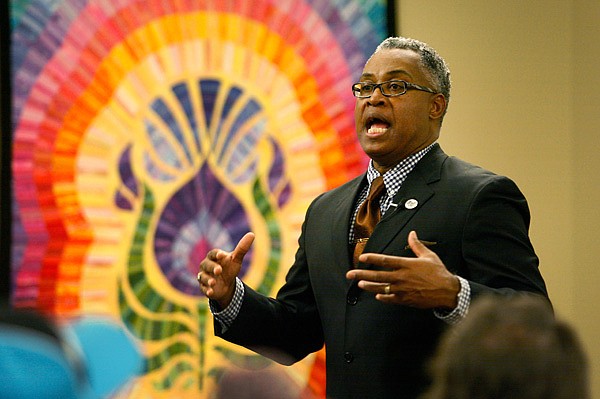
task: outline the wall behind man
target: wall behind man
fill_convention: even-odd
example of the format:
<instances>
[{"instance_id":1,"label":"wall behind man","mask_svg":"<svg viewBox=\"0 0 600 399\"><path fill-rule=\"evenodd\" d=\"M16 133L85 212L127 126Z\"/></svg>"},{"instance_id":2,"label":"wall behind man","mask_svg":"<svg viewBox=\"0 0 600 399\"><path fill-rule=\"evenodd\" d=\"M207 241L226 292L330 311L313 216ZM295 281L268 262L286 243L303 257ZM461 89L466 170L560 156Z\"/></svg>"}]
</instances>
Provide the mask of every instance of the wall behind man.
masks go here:
<instances>
[{"instance_id":1,"label":"wall behind man","mask_svg":"<svg viewBox=\"0 0 600 399\"><path fill-rule=\"evenodd\" d=\"M557 314L571 322L581 335L591 360L594 397L600 397L600 319L596 308L600 300L600 213L597 209L600 203L600 75L600 2L585 0L558 0L523 2L519 0L495 1L467 0L397 0L399 34L420 39L435 47L449 64L453 75L452 97L439 142L447 152L513 178L527 197L532 214L531 237L541 261L541 267Z\"/></svg>"}]
</instances>

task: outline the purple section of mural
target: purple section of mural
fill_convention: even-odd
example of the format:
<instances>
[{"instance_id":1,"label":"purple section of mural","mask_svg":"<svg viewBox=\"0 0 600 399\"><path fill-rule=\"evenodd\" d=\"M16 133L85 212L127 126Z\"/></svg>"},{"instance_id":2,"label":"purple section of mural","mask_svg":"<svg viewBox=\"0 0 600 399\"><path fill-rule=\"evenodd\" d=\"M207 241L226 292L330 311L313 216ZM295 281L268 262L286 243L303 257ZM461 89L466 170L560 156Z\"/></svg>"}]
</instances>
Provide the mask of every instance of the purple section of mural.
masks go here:
<instances>
[{"instance_id":1,"label":"purple section of mural","mask_svg":"<svg viewBox=\"0 0 600 399\"><path fill-rule=\"evenodd\" d=\"M154 248L157 261L164 275L175 289L190 295L200 295L195 277L200 261L211 248L216 247L231 251L240 238L251 229L244 209L239 200L226 188L221 183L205 164L196 176L186 184L169 200L160 216L156 231ZM242 276L247 269L252 258L252 249L243 260Z\"/></svg>"}]
</instances>

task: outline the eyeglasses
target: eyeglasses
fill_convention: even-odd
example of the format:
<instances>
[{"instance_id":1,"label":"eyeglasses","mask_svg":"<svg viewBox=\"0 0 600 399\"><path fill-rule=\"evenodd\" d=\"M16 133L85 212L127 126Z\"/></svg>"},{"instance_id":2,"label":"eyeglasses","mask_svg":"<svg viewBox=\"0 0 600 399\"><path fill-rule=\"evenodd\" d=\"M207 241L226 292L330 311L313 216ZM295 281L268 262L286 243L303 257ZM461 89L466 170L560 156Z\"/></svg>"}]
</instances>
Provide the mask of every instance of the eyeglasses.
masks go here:
<instances>
[{"instance_id":1,"label":"eyeglasses","mask_svg":"<svg viewBox=\"0 0 600 399\"><path fill-rule=\"evenodd\" d=\"M436 94L435 91L427 87L411 83L401 80L391 80L377 84L373 83L359 82L352 85L352 91L354 96L358 98L369 98L379 86L382 95L389 97L396 97L405 94L410 89L423 91Z\"/></svg>"}]
</instances>

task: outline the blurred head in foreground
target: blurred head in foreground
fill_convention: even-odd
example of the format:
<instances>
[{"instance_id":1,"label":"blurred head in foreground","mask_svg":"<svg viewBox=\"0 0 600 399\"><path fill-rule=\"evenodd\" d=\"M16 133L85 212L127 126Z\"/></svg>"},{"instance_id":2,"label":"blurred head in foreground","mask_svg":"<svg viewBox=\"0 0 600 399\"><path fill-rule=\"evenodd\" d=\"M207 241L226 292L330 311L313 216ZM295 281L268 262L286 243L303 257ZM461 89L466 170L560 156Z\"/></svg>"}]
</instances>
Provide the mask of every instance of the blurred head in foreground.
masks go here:
<instances>
[{"instance_id":1,"label":"blurred head in foreground","mask_svg":"<svg viewBox=\"0 0 600 399\"><path fill-rule=\"evenodd\" d=\"M448 331L442 339L433 363L433 385L425 395L424 399L546 399L589 398L587 359L575 331L566 323L556 319L547 299L531 295L516 295L509 297L483 297L475 302L464 321Z\"/></svg>"},{"instance_id":2,"label":"blurred head in foreground","mask_svg":"<svg viewBox=\"0 0 600 399\"><path fill-rule=\"evenodd\" d=\"M33 398L89 399L104 398L113 395L131 379L141 372L143 366L142 357L135 342L120 325L106 318L86 317L61 325L42 315L31 311L4 308L0 312L0 397L13 399Z\"/></svg>"},{"instance_id":3,"label":"blurred head in foreground","mask_svg":"<svg viewBox=\"0 0 600 399\"><path fill-rule=\"evenodd\" d=\"M261 370L246 370L232 367L226 370L219 379L216 389L211 399L310 399L314 397L311 393L304 389L281 367L275 365Z\"/></svg>"}]
</instances>

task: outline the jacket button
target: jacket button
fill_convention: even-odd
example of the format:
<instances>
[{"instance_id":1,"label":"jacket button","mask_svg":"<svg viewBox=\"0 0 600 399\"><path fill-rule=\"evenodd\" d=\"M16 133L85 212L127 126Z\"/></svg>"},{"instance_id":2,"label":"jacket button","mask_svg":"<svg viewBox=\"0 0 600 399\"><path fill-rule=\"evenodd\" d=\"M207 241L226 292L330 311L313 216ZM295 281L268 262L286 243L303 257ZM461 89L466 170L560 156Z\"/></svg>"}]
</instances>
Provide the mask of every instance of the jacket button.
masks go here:
<instances>
[{"instance_id":1,"label":"jacket button","mask_svg":"<svg viewBox=\"0 0 600 399\"><path fill-rule=\"evenodd\" d=\"M349 352L345 352L344 357L346 363L351 363L353 360L354 359L353 355Z\"/></svg>"},{"instance_id":2,"label":"jacket button","mask_svg":"<svg viewBox=\"0 0 600 399\"><path fill-rule=\"evenodd\" d=\"M358 301L358 298L356 296L348 295L347 298L347 304L352 305L356 305Z\"/></svg>"}]
</instances>

